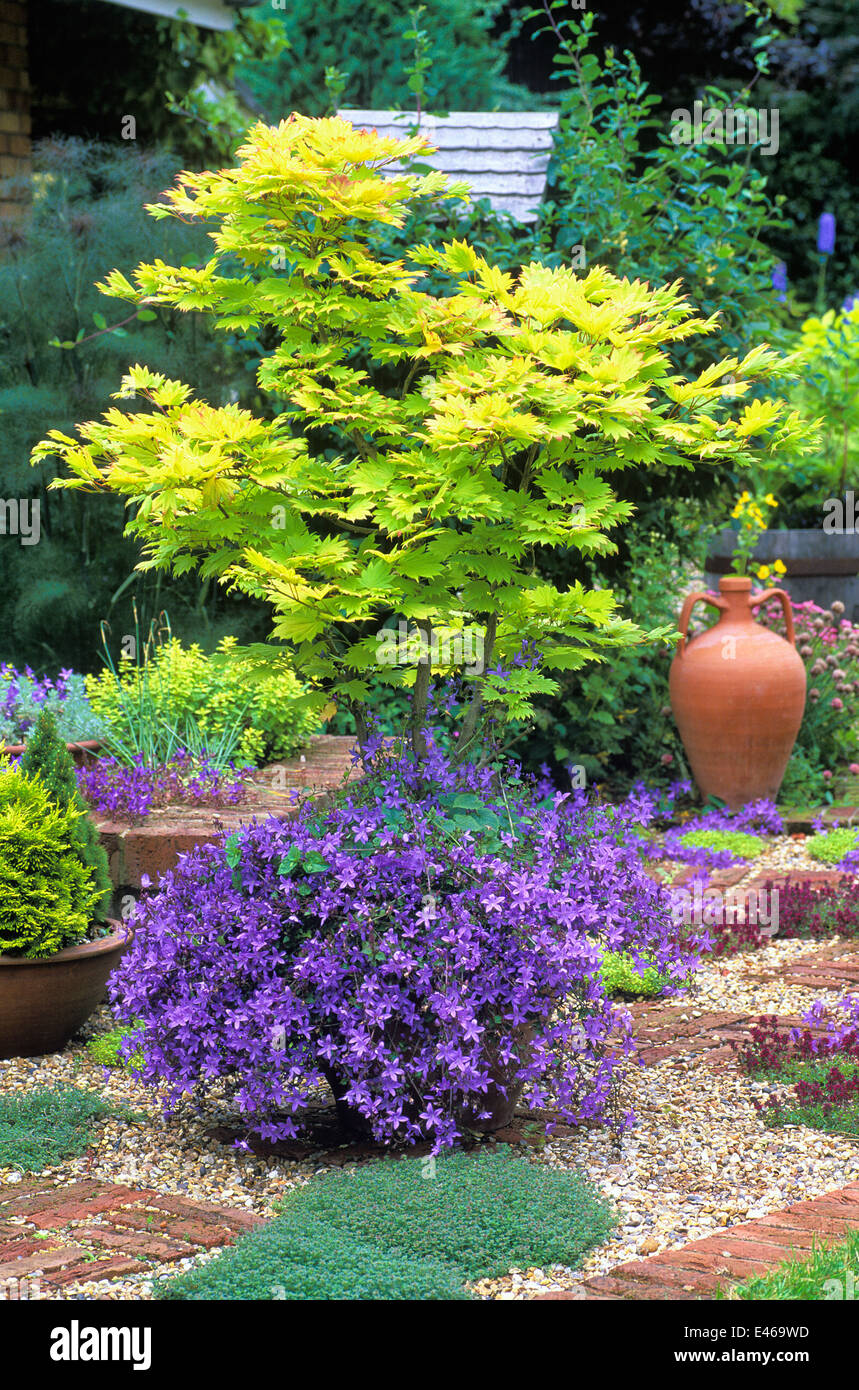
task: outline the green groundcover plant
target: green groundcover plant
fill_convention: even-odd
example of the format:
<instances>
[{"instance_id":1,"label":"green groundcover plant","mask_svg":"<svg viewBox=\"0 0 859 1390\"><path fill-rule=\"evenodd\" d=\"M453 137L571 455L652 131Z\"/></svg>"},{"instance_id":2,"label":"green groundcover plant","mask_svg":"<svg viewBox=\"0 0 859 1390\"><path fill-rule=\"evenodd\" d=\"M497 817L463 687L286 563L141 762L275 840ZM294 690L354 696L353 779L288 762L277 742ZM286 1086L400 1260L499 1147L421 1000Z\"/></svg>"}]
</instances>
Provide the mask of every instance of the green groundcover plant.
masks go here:
<instances>
[{"instance_id":1,"label":"green groundcover plant","mask_svg":"<svg viewBox=\"0 0 859 1390\"><path fill-rule=\"evenodd\" d=\"M805 845L806 851L811 858L827 864L838 864L850 853L859 847L859 827L845 827L817 833L807 839Z\"/></svg>"},{"instance_id":2,"label":"green groundcover plant","mask_svg":"<svg viewBox=\"0 0 859 1390\"><path fill-rule=\"evenodd\" d=\"M517 719L529 714L534 696L556 692L555 674L645 635L617 616L612 591L549 583L534 568L541 548L593 556L613 549L606 533L631 515L608 481L619 468L692 467L708 460L745 468L775 448L807 448L797 417L778 401L744 398L759 385L792 369L765 345L708 367L692 382L675 371L668 347L716 327L686 304L678 284L656 287L593 266L585 276L532 263L514 280L463 241L411 247L405 260L383 261L377 255L378 228L400 225L415 196L463 196L442 174L383 176L388 165L429 148L423 136L400 140L355 130L345 121L294 116L276 126L251 129L233 170L184 175L150 210L154 216L208 221L215 251L203 268L144 263L130 280L117 270L105 282L106 293L138 303L213 313L219 329L274 337L276 344L260 362L257 383L284 403L283 414L265 421L233 404L214 408L181 382L136 365L124 380L153 410L114 410L80 428L78 440L56 430L33 451L35 464L59 454L72 474L62 485L119 494L129 503L128 533L143 544L144 566L200 575L273 605L275 638L292 646L303 675L354 709L362 742L368 678L385 671L388 684L413 690L412 741L423 758L430 677L466 666L450 653L456 636L482 657L471 671L458 744L463 754L472 749L486 705ZM400 618L420 644L415 664L380 665L380 628ZM454 292L428 295L416 287L429 267L452 276ZM321 428L337 431L338 447L332 458L311 454L306 440ZM357 364L366 355L390 371L386 391ZM514 662L527 642L536 645L543 663ZM238 261L242 274L223 273Z\"/></svg>"},{"instance_id":3,"label":"green groundcover plant","mask_svg":"<svg viewBox=\"0 0 859 1390\"><path fill-rule=\"evenodd\" d=\"M40 1087L24 1095L0 1095L0 1168L15 1168L25 1172L39 1172L66 1159L82 1155L86 1150L96 1121L116 1113L115 1108L96 1095L72 1086Z\"/></svg>"},{"instance_id":4,"label":"green groundcover plant","mask_svg":"<svg viewBox=\"0 0 859 1390\"><path fill-rule=\"evenodd\" d=\"M659 995L665 988L677 983L672 975L661 973L654 965L648 965L642 970L637 969L630 953L606 951L599 972L608 995L643 995L652 996Z\"/></svg>"},{"instance_id":5,"label":"green groundcover plant","mask_svg":"<svg viewBox=\"0 0 859 1390\"><path fill-rule=\"evenodd\" d=\"M134 1046L143 1031L143 1026L129 1028L117 1027L96 1035L87 1042L87 1051L95 1061L106 1066L124 1066L132 1070L140 1070L144 1064L144 1057L142 1051Z\"/></svg>"},{"instance_id":6,"label":"green groundcover plant","mask_svg":"<svg viewBox=\"0 0 859 1390\"><path fill-rule=\"evenodd\" d=\"M721 830L698 830L689 832L679 837L682 843L693 848L703 848L718 851L728 851L737 858L749 860L757 857L767 848L767 842L761 837L739 831Z\"/></svg>"},{"instance_id":7,"label":"green groundcover plant","mask_svg":"<svg viewBox=\"0 0 859 1390\"><path fill-rule=\"evenodd\" d=\"M407 1159L368 1164L354 1172L332 1171L290 1195L275 1220L211 1261L172 1280L159 1295L169 1299L352 1298L463 1298L465 1282L501 1275L510 1269L561 1264L572 1268L613 1230L614 1218L608 1203L577 1173L552 1169L500 1150L469 1155L458 1151L437 1159Z\"/></svg>"}]
</instances>

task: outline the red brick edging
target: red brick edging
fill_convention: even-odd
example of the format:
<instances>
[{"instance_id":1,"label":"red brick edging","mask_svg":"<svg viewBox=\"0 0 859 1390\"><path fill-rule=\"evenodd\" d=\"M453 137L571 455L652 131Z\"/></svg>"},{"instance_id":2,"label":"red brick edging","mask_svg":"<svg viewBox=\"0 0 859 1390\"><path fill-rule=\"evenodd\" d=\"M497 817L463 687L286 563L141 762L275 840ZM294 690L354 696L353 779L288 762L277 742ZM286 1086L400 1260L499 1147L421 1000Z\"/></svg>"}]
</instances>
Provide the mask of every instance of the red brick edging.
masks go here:
<instances>
[{"instance_id":1,"label":"red brick edging","mask_svg":"<svg viewBox=\"0 0 859 1390\"><path fill-rule=\"evenodd\" d=\"M751 1222L743 1223L644 1260L629 1261L618 1266L606 1275L584 1280L580 1287L586 1297L617 1300L678 1300L712 1298L719 1286L725 1287L751 1277L763 1275L790 1259L793 1254L809 1254L812 1243L829 1245L842 1240L851 1230L859 1228L859 1182L812 1199L802 1201ZM540 1300L582 1299L582 1291L564 1291L536 1296Z\"/></svg>"},{"instance_id":2,"label":"red brick edging","mask_svg":"<svg viewBox=\"0 0 859 1390\"><path fill-rule=\"evenodd\" d=\"M0 1192L0 1299L38 1297L77 1281L95 1281L145 1275L152 1267L196 1255L205 1250L233 1243L238 1235L261 1223L261 1218L249 1211L206 1204L149 1190L87 1180L54 1187L39 1179Z\"/></svg>"}]
</instances>

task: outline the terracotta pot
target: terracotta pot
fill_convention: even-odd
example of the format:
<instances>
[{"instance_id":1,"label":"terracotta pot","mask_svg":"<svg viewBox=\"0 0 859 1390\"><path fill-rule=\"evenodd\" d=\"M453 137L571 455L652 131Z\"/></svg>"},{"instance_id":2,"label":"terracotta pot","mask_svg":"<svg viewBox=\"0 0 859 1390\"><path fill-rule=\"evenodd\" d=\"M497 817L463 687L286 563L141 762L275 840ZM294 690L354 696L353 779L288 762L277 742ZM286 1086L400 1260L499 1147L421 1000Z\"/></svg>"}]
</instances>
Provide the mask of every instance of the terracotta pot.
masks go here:
<instances>
[{"instance_id":1,"label":"terracotta pot","mask_svg":"<svg viewBox=\"0 0 859 1390\"><path fill-rule=\"evenodd\" d=\"M719 581L720 597L704 591L686 597L679 622L681 636L670 672L670 703L695 780L703 796L716 795L733 810L754 799L776 797L802 720L806 696L806 667L796 651L790 599L782 589L769 589L752 596L750 577L729 575ZM784 609L788 640L755 622L752 610L777 595ZM686 635L693 604L702 600L721 610L719 620L713 627L687 643Z\"/></svg>"},{"instance_id":2,"label":"terracotta pot","mask_svg":"<svg viewBox=\"0 0 859 1390\"><path fill-rule=\"evenodd\" d=\"M510 1082L517 1068L515 1062L505 1067L498 1061L497 1049L490 1049L490 1081L484 1102L473 1109L460 1109L456 1115L457 1124L465 1128L487 1133L508 1127L511 1123L523 1089L522 1084ZM343 1099L348 1085L336 1070L328 1066L321 1066L334 1095L338 1121L344 1133L353 1139L365 1140L371 1137L371 1128L364 1116ZM514 1037L521 1045L519 1050L527 1052L534 1035L530 1025L521 1025L514 1030ZM423 1103L416 1101L403 1107L410 1118L416 1119ZM476 1111L485 1109L490 1111L489 1118L479 1119ZM501 1085L508 1094L502 1094Z\"/></svg>"},{"instance_id":3,"label":"terracotta pot","mask_svg":"<svg viewBox=\"0 0 859 1390\"><path fill-rule=\"evenodd\" d=\"M522 1083L512 1080L519 1065L527 1059L534 1034L533 1028L528 1025L521 1025L514 1030L514 1040L519 1046L520 1062L502 1065L497 1054L497 1049L490 1049L490 1079L489 1086L482 1103L471 1109L462 1109L457 1116L457 1122L461 1127L488 1133L511 1126L523 1089ZM481 1119L477 1115L480 1110L489 1110L489 1117Z\"/></svg>"},{"instance_id":4,"label":"terracotta pot","mask_svg":"<svg viewBox=\"0 0 859 1390\"><path fill-rule=\"evenodd\" d=\"M108 977L133 939L133 931L117 922L110 922L113 932L108 937L75 945L52 956L36 960L0 955L0 1059L23 1056L37 1056L61 1050L101 1001Z\"/></svg>"}]
</instances>

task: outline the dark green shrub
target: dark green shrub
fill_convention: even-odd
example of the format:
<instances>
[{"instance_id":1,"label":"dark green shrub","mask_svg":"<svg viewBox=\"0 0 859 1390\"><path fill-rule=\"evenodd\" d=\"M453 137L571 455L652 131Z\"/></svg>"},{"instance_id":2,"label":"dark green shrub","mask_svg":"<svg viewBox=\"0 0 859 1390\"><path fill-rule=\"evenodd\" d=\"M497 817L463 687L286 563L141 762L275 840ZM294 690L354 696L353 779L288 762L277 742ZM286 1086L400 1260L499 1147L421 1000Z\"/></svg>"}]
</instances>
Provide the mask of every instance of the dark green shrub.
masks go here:
<instances>
[{"instance_id":1,"label":"dark green shrub","mask_svg":"<svg viewBox=\"0 0 859 1390\"><path fill-rule=\"evenodd\" d=\"M72 757L58 733L55 718L49 711L43 710L26 744L20 765L22 773L29 777L39 777L51 801L62 810L78 813L72 828L72 843L83 865L92 872L94 886L101 895L92 913L94 920L103 921L109 911L112 889L107 853L99 841L98 832L79 790Z\"/></svg>"},{"instance_id":2,"label":"dark green shrub","mask_svg":"<svg viewBox=\"0 0 859 1390\"><path fill-rule=\"evenodd\" d=\"M115 1113L114 1108L96 1095L70 1086L41 1087L25 1095L0 1095L0 1168L16 1168L26 1172L39 1172L68 1158L79 1156L86 1151L94 1122Z\"/></svg>"},{"instance_id":3,"label":"dark green shrub","mask_svg":"<svg viewBox=\"0 0 859 1390\"><path fill-rule=\"evenodd\" d=\"M615 1223L608 1204L582 1176L512 1156L504 1150L468 1155L457 1151L436 1159L404 1159L368 1164L354 1172L332 1171L290 1195L272 1224L240 1241L234 1249L172 1281L161 1296L168 1298L272 1298L272 1289L282 1285L288 1298L357 1298L462 1297L462 1283L503 1274L512 1267L576 1266L586 1252L606 1238ZM417 1285L424 1293L407 1292Z\"/></svg>"},{"instance_id":4,"label":"dark green shrub","mask_svg":"<svg viewBox=\"0 0 859 1390\"><path fill-rule=\"evenodd\" d=\"M77 811L57 807L42 784L8 767L0 771L0 953L36 958L49 956L84 939L103 895L95 885L93 870L84 865L74 839Z\"/></svg>"},{"instance_id":5,"label":"dark green shrub","mask_svg":"<svg viewBox=\"0 0 859 1390\"><path fill-rule=\"evenodd\" d=\"M326 84L326 69L336 69L342 76L341 106L366 109L413 109L414 100L408 85L414 59L414 40L405 37L412 29L409 4L392 5L389 0L364 0L357 24L354 0L331 0L323 9L313 0L290 0L285 9L275 12L283 25L290 45L274 62L239 69L239 74L274 122L287 117L293 110L312 116L327 114L331 103ZM419 26L428 39L425 107L434 110L532 109L544 103L523 87L514 86L504 76L508 35L492 31L506 5L502 0L424 0Z\"/></svg>"}]
</instances>

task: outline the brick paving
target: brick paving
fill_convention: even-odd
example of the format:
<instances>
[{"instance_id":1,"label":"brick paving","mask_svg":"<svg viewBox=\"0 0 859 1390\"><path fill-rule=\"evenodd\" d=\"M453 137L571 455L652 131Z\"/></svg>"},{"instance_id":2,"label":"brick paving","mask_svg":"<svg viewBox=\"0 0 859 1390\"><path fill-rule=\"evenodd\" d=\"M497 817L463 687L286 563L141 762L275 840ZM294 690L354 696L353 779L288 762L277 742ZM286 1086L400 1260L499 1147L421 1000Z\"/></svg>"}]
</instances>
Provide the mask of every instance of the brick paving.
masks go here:
<instances>
[{"instance_id":1,"label":"brick paving","mask_svg":"<svg viewBox=\"0 0 859 1390\"><path fill-rule=\"evenodd\" d=\"M40 1178L0 1192L0 1298L5 1284L38 1277L41 1297L77 1281L89 1282L130 1276L145 1277L149 1269L234 1242L238 1235L260 1223L261 1219L248 1210L223 1207L160 1194L154 1191L92 1181L55 1186Z\"/></svg>"},{"instance_id":2,"label":"brick paving","mask_svg":"<svg viewBox=\"0 0 859 1390\"><path fill-rule=\"evenodd\" d=\"M808 1252L813 1243L828 1244L839 1241L851 1230L859 1227L859 1182L812 1199L804 1200L753 1221L740 1224L643 1260L626 1261L605 1275L583 1281L578 1290L538 1295L541 1300L593 1299L606 1300L682 1300L712 1298L718 1288L769 1272L796 1253ZM668 1008L654 1001L631 1005L640 1060L649 1066L667 1058L698 1053L707 1066L723 1066L735 1057L735 1045L744 1041L759 1015L697 1011L689 1001ZM856 988L859 984L859 948L855 942L838 942L821 948L811 956L749 977L762 980L783 979L786 984L825 989ZM801 1025L800 1017L779 1015L778 1024L783 1029ZM822 873L800 877L837 882L840 876ZM764 886L763 876L754 886Z\"/></svg>"},{"instance_id":3,"label":"brick paving","mask_svg":"<svg viewBox=\"0 0 859 1390\"><path fill-rule=\"evenodd\" d=\"M859 1184L851 1184L820 1197L799 1202L754 1221L743 1223L644 1260L628 1261L605 1275L582 1281L580 1290L537 1295L542 1300L581 1299L583 1290L586 1298L605 1300L682 1300L712 1298L720 1286L725 1289L750 1277L763 1275L798 1253L808 1252L812 1244L833 1244L843 1239L848 1232L859 1227Z\"/></svg>"}]
</instances>

